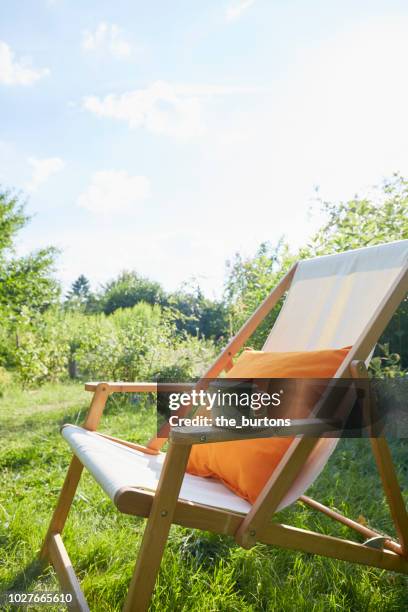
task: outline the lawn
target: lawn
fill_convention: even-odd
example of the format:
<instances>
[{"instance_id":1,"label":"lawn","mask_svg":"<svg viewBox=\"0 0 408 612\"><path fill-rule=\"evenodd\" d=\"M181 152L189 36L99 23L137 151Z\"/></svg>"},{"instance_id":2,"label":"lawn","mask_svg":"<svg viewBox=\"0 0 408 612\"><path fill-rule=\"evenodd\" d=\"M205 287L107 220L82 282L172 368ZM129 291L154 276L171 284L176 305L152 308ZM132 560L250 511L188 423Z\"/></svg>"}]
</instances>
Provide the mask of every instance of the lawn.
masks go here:
<instances>
[{"instance_id":1,"label":"lawn","mask_svg":"<svg viewBox=\"0 0 408 612\"><path fill-rule=\"evenodd\" d=\"M348 610L355 611L408 610L408 578L388 572L260 545L248 551L241 549L230 539L173 526L150 610L171 611L309 611ZM0 400L0 427L1 437L0 460L1 480L0 503L0 590L58 590L54 571L49 567L43 568L35 561L69 461L70 453L58 430L63 422L81 423L90 398L80 385L59 384L28 391L10 390ZM64 532L64 540L91 609L98 612L121 610L145 524L143 520L121 515L89 475L84 474ZM394 532L367 440L343 440L310 493L315 498L392 535ZM134 441L145 442L154 431L154 406L145 400L124 402L114 396L108 402L101 429ZM359 536L300 503L280 513L279 520L304 528L309 528L359 541ZM393 440L392 449L402 485L408 502L408 440Z\"/></svg>"}]
</instances>

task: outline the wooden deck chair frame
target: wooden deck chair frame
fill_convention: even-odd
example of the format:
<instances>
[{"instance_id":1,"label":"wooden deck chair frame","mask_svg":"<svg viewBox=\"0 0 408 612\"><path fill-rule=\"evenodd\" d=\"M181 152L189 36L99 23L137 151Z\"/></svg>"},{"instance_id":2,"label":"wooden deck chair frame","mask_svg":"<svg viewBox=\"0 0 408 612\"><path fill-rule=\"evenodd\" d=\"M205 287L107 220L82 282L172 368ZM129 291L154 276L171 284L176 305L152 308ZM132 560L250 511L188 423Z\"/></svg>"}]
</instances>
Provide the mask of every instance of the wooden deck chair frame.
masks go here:
<instances>
[{"instance_id":1,"label":"wooden deck chair frame","mask_svg":"<svg viewBox=\"0 0 408 612\"><path fill-rule=\"evenodd\" d=\"M233 440L235 432L204 428L174 428L170 431L166 428L145 447L112 438L118 442L148 453L158 453L169 436L169 445L156 492L151 493L129 488L121 489L115 496L115 504L122 513L148 518L124 607L126 611L144 611L148 609L171 525L175 524L232 536L242 547L249 548L258 542L408 574L408 515L397 479L389 448L385 438L371 438L372 449L398 537L397 541L383 537L378 533L303 495L301 501L355 530L372 542L360 543L271 522L271 517L293 482L301 467L316 445L318 438L299 437L294 440L247 515L241 514L183 501L178 498L192 444ZM72 609L85 611L88 607L64 545L61 536L84 466L74 454L71 461L41 552L41 557L51 562L57 572L62 588L73 594ZM404 266L355 343L335 376L341 378L363 378L367 376L365 362L393 314L407 293L408 277L408 266ZM213 378L231 367L233 357L289 288L296 269L295 264L229 343L203 378ZM156 383L103 383L86 383L85 389L94 393L83 427L94 432L99 424L108 396L114 392L144 393L157 391ZM374 546L379 542L380 548Z\"/></svg>"}]
</instances>

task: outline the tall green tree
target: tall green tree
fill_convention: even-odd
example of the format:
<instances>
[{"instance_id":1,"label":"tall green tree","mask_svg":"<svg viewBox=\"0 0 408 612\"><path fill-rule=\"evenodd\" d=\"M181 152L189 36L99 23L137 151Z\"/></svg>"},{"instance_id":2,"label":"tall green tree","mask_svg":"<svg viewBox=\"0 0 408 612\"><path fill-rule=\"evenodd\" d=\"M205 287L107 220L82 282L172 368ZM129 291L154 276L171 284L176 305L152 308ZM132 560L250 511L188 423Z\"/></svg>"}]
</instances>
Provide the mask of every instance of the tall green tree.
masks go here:
<instances>
[{"instance_id":1,"label":"tall green tree","mask_svg":"<svg viewBox=\"0 0 408 612\"><path fill-rule=\"evenodd\" d=\"M51 305L57 303L60 293L60 287L53 275L56 254L57 250L51 247L42 249L23 257L18 258L14 257L7 259L0 264L0 308L5 316L18 317L24 308L26 311L43 312Z\"/></svg>"},{"instance_id":2,"label":"tall green tree","mask_svg":"<svg viewBox=\"0 0 408 612\"><path fill-rule=\"evenodd\" d=\"M41 312L58 300L60 292L59 285L53 276L55 261L57 250L51 247L40 249L24 257L16 257L14 243L18 231L28 222L29 218L24 212L24 205L15 194L6 190L0 190L0 311L3 317L18 316L23 308Z\"/></svg>"},{"instance_id":3,"label":"tall green tree","mask_svg":"<svg viewBox=\"0 0 408 612\"><path fill-rule=\"evenodd\" d=\"M90 283L88 279L82 274L72 283L71 289L67 292L66 299L78 298L82 300L86 300L89 296L91 292L90 287Z\"/></svg>"},{"instance_id":4,"label":"tall green tree","mask_svg":"<svg viewBox=\"0 0 408 612\"><path fill-rule=\"evenodd\" d=\"M72 284L70 289L66 295L64 305L68 310L81 310L90 313L100 312L100 306L97 296L91 291L90 282L82 273Z\"/></svg>"},{"instance_id":5,"label":"tall green tree","mask_svg":"<svg viewBox=\"0 0 408 612\"><path fill-rule=\"evenodd\" d=\"M7 339L0 347L0 361L6 365L13 364L13 352L19 341L18 330L23 317L26 322L32 313L34 318L53 304L57 303L60 295L60 287L53 275L57 251L53 248L44 248L23 257L17 257L14 246L16 234L30 220L24 212L24 205L18 196L9 191L0 189L0 323L3 333L3 338Z\"/></svg>"},{"instance_id":6,"label":"tall green tree","mask_svg":"<svg viewBox=\"0 0 408 612\"><path fill-rule=\"evenodd\" d=\"M276 246L266 242L260 244L254 256L243 258L238 252L232 261L227 263L227 279L225 285L225 298L228 308L230 319L231 334L235 334L287 271L294 261L287 244L281 239ZM265 319L250 339L249 345L255 348L261 348L280 310L281 304L280 302Z\"/></svg>"},{"instance_id":7,"label":"tall green tree","mask_svg":"<svg viewBox=\"0 0 408 612\"><path fill-rule=\"evenodd\" d=\"M118 278L104 286L101 298L101 304L104 314L110 314L120 308L130 308L140 302L144 302L153 305L157 304L162 305L165 301L165 292L159 283L148 279L139 275L135 272L124 271Z\"/></svg>"},{"instance_id":8,"label":"tall green tree","mask_svg":"<svg viewBox=\"0 0 408 612\"><path fill-rule=\"evenodd\" d=\"M174 314L176 326L179 331L184 331L190 335L218 340L222 337L228 336L229 332L228 311L223 301L211 300L205 297L199 286L189 289L187 285L180 290L168 296L167 301Z\"/></svg>"},{"instance_id":9,"label":"tall green tree","mask_svg":"<svg viewBox=\"0 0 408 612\"><path fill-rule=\"evenodd\" d=\"M17 195L8 190L2 190L0 187L0 262L2 263L13 248L13 243L16 233L25 225L28 220L27 216L24 212L24 204L20 202Z\"/></svg>"},{"instance_id":10,"label":"tall green tree","mask_svg":"<svg viewBox=\"0 0 408 612\"><path fill-rule=\"evenodd\" d=\"M408 180L396 173L390 180L385 181L375 200L368 198L355 198L346 202L335 203L321 202L322 209L326 216L327 220L313 236L306 248L301 250L301 256L315 256L343 252L349 250L408 238Z\"/></svg>"}]
</instances>

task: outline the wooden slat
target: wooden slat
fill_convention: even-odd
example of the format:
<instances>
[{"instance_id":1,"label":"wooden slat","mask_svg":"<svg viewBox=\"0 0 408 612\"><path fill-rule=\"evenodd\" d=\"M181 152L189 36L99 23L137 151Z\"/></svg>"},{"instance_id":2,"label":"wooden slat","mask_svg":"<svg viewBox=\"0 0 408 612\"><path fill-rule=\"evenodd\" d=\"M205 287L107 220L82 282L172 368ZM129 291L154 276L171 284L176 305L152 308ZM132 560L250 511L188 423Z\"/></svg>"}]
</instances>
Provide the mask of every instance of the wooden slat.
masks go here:
<instances>
[{"instance_id":1,"label":"wooden slat","mask_svg":"<svg viewBox=\"0 0 408 612\"><path fill-rule=\"evenodd\" d=\"M184 476L191 447L185 446L176 446L170 443L160 477L143 537L135 568L124 607L124 612L147 611L157 576L168 535L173 519L179 493Z\"/></svg>"},{"instance_id":2,"label":"wooden slat","mask_svg":"<svg viewBox=\"0 0 408 612\"><path fill-rule=\"evenodd\" d=\"M187 527L210 531L221 534L229 535L233 535L243 519L245 515L237 513L198 504L188 501L178 500L176 506L173 519L173 523ZM123 513L135 516L145 517L149 516L154 498L154 493L130 488L131 487L125 487L116 493L114 502L119 511Z\"/></svg>"},{"instance_id":3,"label":"wooden slat","mask_svg":"<svg viewBox=\"0 0 408 612\"><path fill-rule=\"evenodd\" d=\"M404 556L408 557L408 514L398 481L389 446L386 439L382 437L371 437L370 440L372 448L392 517L401 546L401 551ZM363 379L368 378L368 372L365 363L362 361L354 360L351 364L350 368L353 378L358 379ZM365 409L368 414L368 421L370 424L375 417L372 411L371 407L366 405ZM369 401L369 397L365 402Z\"/></svg>"},{"instance_id":4,"label":"wooden slat","mask_svg":"<svg viewBox=\"0 0 408 612\"><path fill-rule=\"evenodd\" d=\"M67 473L65 480L58 499L57 505L54 511L40 554L40 558L45 559L47 556L50 538L54 535L62 532L83 470L83 466L77 457L73 454ZM85 420L84 427L89 430L95 430L98 425L104 409L108 395L107 386L102 383L98 384L93 397Z\"/></svg>"},{"instance_id":5,"label":"wooden slat","mask_svg":"<svg viewBox=\"0 0 408 612\"><path fill-rule=\"evenodd\" d=\"M97 385L97 386L92 399L91 404L86 417L83 427L91 431L95 431L98 426L103 413L104 408L110 392L109 389L109 385L105 383L101 383Z\"/></svg>"},{"instance_id":6,"label":"wooden slat","mask_svg":"<svg viewBox=\"0 0 408 612\"><path fill-rule=\"evenodd\" d=\"M99 386L104 385L108 393L109 394L121 392L122 393L157 393L160 385L160 391L171 392L188 392L195 388L197 383L191 382L87 382L85 385L85 390L95 392Z\"/></svg>"},{"instance_id":7,"label":"wooden slat","mask_svg":"<svg viewBox=\"0 0 408 612\"><path fill-rule=\"evenodd\" d=\"M283 525L269 523L266 528L262 528L258 535L257 541L297 551L298 550L346 561L370 565L380 568L408 574L408 561L399 555L387 550L376 550L358 543ZM245 515L179 500L177 504L173 519L173 523L190 528L195 528L215 533L234 536ZM133 515L148 517L154 498L154 494L130 489L123 489L117 496L115 502L120 511Z\"/></svg>"},{"instance_id":8,"label":"wooden slat","mask_svg":"<svg viewBox=\"0 0 408 612\"><path fill-rule=\"evenodd\" d=\"M83 469L83 465L75 455L73 455L66 476L62 489L61 489L57 504L52 517L50 523L39 558L45 559L48 555L48 548L50 540L55 534L62 532L64 526L77 488Z\"/></svg>"},{"instance_id":9,"label":"wooden slat","mask_svg":"<svg viewBox=\"0 0 408 612\"><path fill-rule=\"evenodd\" d=\"M45 559L47 556L50 538L54 535L62 532L82 473L83 467L77 456L73 455L65 480L58 499L57 505L54 511L40 554L40 558ZM85 420L84 427L89 430L96 430L102 415L108 396L107 384L99 383L95 391Z\"/></svg>"},{"instance_id":10,"label":"wooden slat","mask_svg":"<svg viewBox=\"0 0 408 612\"><path fill-rule=\"evenodd\" d=\"M97 390L98 386L101 384L105 384L109 393L119 392L122 393L146 393L150 392L155 393L157 392L157 382L108 382L104 383L96 382L86 382L85 385L85 390L93 392Z\"/></svg>"},{"instance_id":11,"label":"wooden slat","mask_svg":"<svg viewBox=\"0 0 408 612\"><path fill-rule=\"evenodd\" d=\"M73 598L72 602L67 604L68 609L78 612L89 612L89 608L86 601L66 550L60 535L55 533L49 540L49 557L56 571L62 590L71 594Z\"/></svg>"},{"instance_id":12,"label":"wooden slat","mask_svg":"<svg viewBox=\"0 0 408 612\"><path fill-rule=\"evenodd\" d=\"M99 432L94 432L99 436L127 447L137 451L142 452L146 454L155 455L159 454L159 451L154 450L146 447L140 444L134 443Z\"/></svg>"},{"instance_id":13,"label":"wooden slat","mask_svg":"<svg viewBox=\"0 0 408 612\"><path fill-rule=\"evenodd\" d=\"M301 501L310 506L310 507L323 513L327 516L337 521L358 532L366 538L370 539L376 537L387 537L384 546L390 550L400 555L402 554L402 549L399 544L387 536L384 536L376 531L349 518L343 515L337 511L327 507L319 502L307 496L304 495L300 497L300 501Z\"/></svg>"},{"instance_id":14,"label":"wooden slat","mask_svg":"<svg viewBox=\"0 0 408 612\"><path fill-rule=\"evenodd\" d=\"M393 552L386 550L378 550L358 543L297 528L279 524L271 524L259 534L259 541L263 543L320 555L346 561L408 574L408 560Z\"/></svg>"},{"instance_id":15,"label":"wooden slat","mask_svg":"<svg viewBox=\"0 0 408 612\"><path fill-rule=\"evenodd\" d=\"M404 501L396 474L388 444L385 438L370 438L371 444L381 478L387 500L389 505L390 511L401 545L403 554L408 557L408 516Z\"/></svg>"}]
</instances>

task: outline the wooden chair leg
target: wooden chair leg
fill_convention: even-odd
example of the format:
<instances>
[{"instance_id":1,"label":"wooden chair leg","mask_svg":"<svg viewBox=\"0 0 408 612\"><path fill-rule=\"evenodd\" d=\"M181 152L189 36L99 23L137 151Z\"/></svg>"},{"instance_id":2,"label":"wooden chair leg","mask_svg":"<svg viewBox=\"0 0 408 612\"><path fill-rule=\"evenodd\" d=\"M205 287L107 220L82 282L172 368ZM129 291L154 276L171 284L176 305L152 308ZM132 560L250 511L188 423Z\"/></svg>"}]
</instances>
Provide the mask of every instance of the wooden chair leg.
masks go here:
<instances>
[{"instance_id":1,"label":"wooden chair leg","mask_svg":"<svg viewBox=\"0 0 408 612\"><path fill-rule=\"evenodd\" d=\"M47 532L40 555L41 560L47 558L48 546L50 536L61 533L63 529L68 516L71 505L83 470L83 466L75 454L72 458L63 486Z\"/></svg>"},{"instance_id":2,"label":"wooden chair leg","mask_svg":"<svg viewBox=\"0 0 408 612\"><path fill-rule=\"evenodd\" d=\"M72 459L55 509L40 553L41 560L47 558L47 552L50 535L60 534L63 530L82 472L83 466L74 454ZM99 383L92 398L90 406L84 425L85 429L96 430L103 412L109 393L109 386L105 383Z\"/></svg>"},{"instance_id":3,"label":"wooden chair leg","mask_svg":"<svg viewBox=\"0 0 408 612\"><path fill-rule=\"evenodd\" d=\"M148 519L137 561L123 610L126 612L146 612L149 606L167 540L170 525L166 532L159 535L160 527L160 519L155 521Z\"/></svg>"},{"instance_id":4,"label":"wooden chair leg","mask_svg":"<svg viewBox=\"0 0 408 612\"><path fill-rule=\"evenodd\" d=\"M89 608L82 591L77 577L74 571L70 560L60 535L55 534L50 536L48 543L48 555L54 567L63 591L72 594L72 601L67 605L68 609L77 612L89 612Z\"/></svg>"},{"instance_id":5,"label":"wooden chair leg","mask_svg":"<svg viewBox=\"0 0 408 612\"><path fill-rule=\"evenodd\" d=\"M371 438L371 444L381 478L392 516L401 546L403 555L408 558L408 515L396 474L390 450L387 442L385 438Z\"/></svg>"},{"instance_id":6,"label":"wooden chair leg","mask_svg":"<svg viewBox=\"0 0 408 612\"><path fill-rule=\"evenodd\" d=\"M382 437L371 437L370 440L373 452L389 506L391 515L397 532L403 556L408 558L408 514L398 481L393 462L391 453L386 439ZM350 370L353 378L368 378L368 374L365 362L356 360L351 363ZM375 419L371 409L373 408L369 406L371 420Z\"/></svg>"},{"instance_id":7,"label":"wooden chair leg","mask_svg":"<svg viewBox=\"0 0 408 612\"><path fill-rule=\"evenodd\" d=\"M124 612L146 612L148 608L171 525L181 485L183 480L191 446L176 446L171 444L166 454L166 458L145 531L124 608Z\"/></svg>"}]
</instances>

